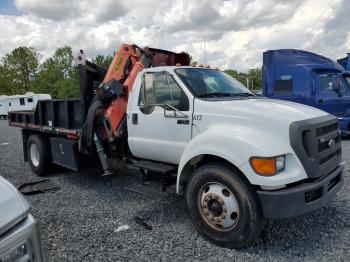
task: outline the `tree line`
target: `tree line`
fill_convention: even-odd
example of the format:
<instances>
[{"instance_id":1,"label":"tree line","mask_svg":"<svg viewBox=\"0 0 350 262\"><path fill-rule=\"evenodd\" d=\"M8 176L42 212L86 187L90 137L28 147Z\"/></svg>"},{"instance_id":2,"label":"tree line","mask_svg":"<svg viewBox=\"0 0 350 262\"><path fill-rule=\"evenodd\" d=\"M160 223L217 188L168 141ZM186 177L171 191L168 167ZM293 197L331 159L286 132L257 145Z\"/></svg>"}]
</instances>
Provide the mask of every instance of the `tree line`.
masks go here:
<instances>
[{"instance_id":1,"label":"tree line","mask_svg":"<svg viewBox=\"0 0 350 262\"><path fill-rule=\"evenodd\" d=\"M40 63L42 56L34 47L18 47L3 56L0 63L0 95L5 95L22 94L26 92L45 93L49 94L54 98L66 98L79 97L79 84L78 73L73 62L74 58L71 46L65 46L56 49L53 55ZM261 69L252 69L245 73L239 72L235 70L227 70L225 71L246 85L248 80L249 87L254 87L254 89L259 89L261 85ZM91 60L100 67L108 68L113 59L114 55L99 55Z\"/></svg>"}]
</instances>

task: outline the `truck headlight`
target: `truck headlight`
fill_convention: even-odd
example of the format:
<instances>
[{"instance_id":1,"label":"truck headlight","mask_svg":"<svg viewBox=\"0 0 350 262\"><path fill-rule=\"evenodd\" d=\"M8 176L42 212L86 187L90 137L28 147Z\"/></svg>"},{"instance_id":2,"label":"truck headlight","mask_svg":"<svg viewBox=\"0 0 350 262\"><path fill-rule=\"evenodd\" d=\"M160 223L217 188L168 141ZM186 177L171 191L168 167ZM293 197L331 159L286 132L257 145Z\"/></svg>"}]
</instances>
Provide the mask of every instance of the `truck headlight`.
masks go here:
<instances>
[{"instance_id":1,"label":"truck headlight","mask_svg":"<svg viewBox=\"0 0 350 262\"><path fill-rule=\"evenodd\" d=\"M281 156L271 157L251 157L250 160L250 164L255 172L260 175L265 176L271 176L277 174L277 173L285 168L285 157L286 156L282 155Z\"/></svg>"}]
</instances>

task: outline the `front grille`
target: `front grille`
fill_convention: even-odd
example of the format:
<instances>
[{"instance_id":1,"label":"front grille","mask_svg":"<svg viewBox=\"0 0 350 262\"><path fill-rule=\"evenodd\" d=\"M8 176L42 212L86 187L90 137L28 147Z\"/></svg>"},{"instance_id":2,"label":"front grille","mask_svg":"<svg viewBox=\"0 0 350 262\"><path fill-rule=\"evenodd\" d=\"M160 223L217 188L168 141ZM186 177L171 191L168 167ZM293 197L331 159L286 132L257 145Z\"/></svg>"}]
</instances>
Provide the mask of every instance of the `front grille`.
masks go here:
<instances>
[{"instance_id":1,"label":"front grille","mask_svg":"<svg viewBox=\"0 0 350 262\"><path fill-rule=\"evenodd\" d=\"M318 146L318 151L321 152L328 149L329 147L328 142L330 141L328 140L321 140L323 141L319 141ZM339 134L338 136L333 137L334 141L336 144L340 142L341 138Z\"/></svg>"},{"instance_id":2,"label":"front grille","mask_svg":"<svg viewBox=\"0 0 350 262\"><path fill-rule=\"evenodd\" d=\"M319 160L319 164L322 165L326 163L328 161L332 160L341 154L341 150L340 149L335 152L330 153L330 154L325 157L324 157Z\"/></svg>"},{"instance_id":3,"label":"front grille","mask_svg":"<svg viewBox=\"0 0 350 262\"><path fill-rule=\"evenodd\" d=\"M324 170L328 171L331 168L338 164L337 159L341 159L341 131L340 133L338 122L334 122L336 123L329 124L325 126L317 128L316 132L318 144L317 148L318 148L318 156L321 173Z\"/></svg>"},{"instance_id":4,"label":"front grille","mask_svg":"<svg viewBox=\"0 0 350 262\"><path fill-rule=\"evenodd\" d=\"M330 132L338 130L339 126L338 128L338 123L334 123L323 127L317 128L316 131L317 136L321 136L325 134L330 133Z\"/></svg>"},{"instance_id":5,"label":"front grille","mask_svg":"<svg viewBox=\"0 0 350 262\"><path fill-rule=\"evenodd\" d=\"M291 145L303 165L308 177L313 178L319 177L329 173L339 165L341 160L341 137L338 122L336 117L329 115L321 117L294 122L290 125L290 135Z\"/></svg>"}]
</instances>

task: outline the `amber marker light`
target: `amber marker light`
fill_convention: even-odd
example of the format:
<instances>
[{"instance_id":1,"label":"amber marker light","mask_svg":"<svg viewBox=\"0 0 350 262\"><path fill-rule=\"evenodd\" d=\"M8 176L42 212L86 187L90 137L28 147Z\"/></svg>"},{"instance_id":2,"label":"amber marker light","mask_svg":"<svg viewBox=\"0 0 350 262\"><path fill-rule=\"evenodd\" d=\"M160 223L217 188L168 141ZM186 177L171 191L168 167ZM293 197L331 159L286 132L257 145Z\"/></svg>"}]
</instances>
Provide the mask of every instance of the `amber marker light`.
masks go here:
<instances>
[{"instance_id":1,"label":"amber marker light","mask_svg":"<svg viewBox=\"0 0 350 262\"><path fill-rule=\"evenodd\" d=\"M258 174L264 176L272 176L276 174L280 171L284 169L285 163L285 157L283 156L278 156L274 157L254 157L250 158L250 163L254 171Z\"/></svg>"}]
</instances>

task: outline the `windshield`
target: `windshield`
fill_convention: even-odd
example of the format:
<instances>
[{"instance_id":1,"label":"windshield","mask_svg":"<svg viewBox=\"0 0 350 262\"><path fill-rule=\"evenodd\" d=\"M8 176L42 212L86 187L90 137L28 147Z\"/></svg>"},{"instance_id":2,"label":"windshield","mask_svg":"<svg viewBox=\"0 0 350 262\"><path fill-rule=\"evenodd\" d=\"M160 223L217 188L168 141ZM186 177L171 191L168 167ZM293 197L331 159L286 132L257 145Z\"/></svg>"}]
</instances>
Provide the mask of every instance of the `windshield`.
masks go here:
<instances>
[{"instance_id":1,"label":"windshield","mask_svg":"<svg viewBox=\"0 0 350 262\"><path fill-rule=\"evenodd\" d=\"M350 88L350 75L343 74L343 76L347 85L348 88Z\"/></svg>"},{"instance_id":2,"label":"windshield","mask_svg":"<svg viewBox=\"0 0 350 262\"><path fill-rule=\"evenodd\" d=\"M321 75L321 87L322 91L334 91L345 92L349 89L350 85L350 77L349 75L341 74L328 74L326 75Z\"/></svg>"},{"instance_id":3,"label":"windshield","mask_svg":"<svg viewBox=\"0 0 350 262\"><path fill-rule=\"evenodd\" d=\"M195 96L200 97L213 97L236 96L256 96L245 87L245 86L235 79L227 74L216 70L205 69L201 68L180 68L175 70L176 74L184 81L187 86L191 89Z\"/></svg>"}]
</instances>

